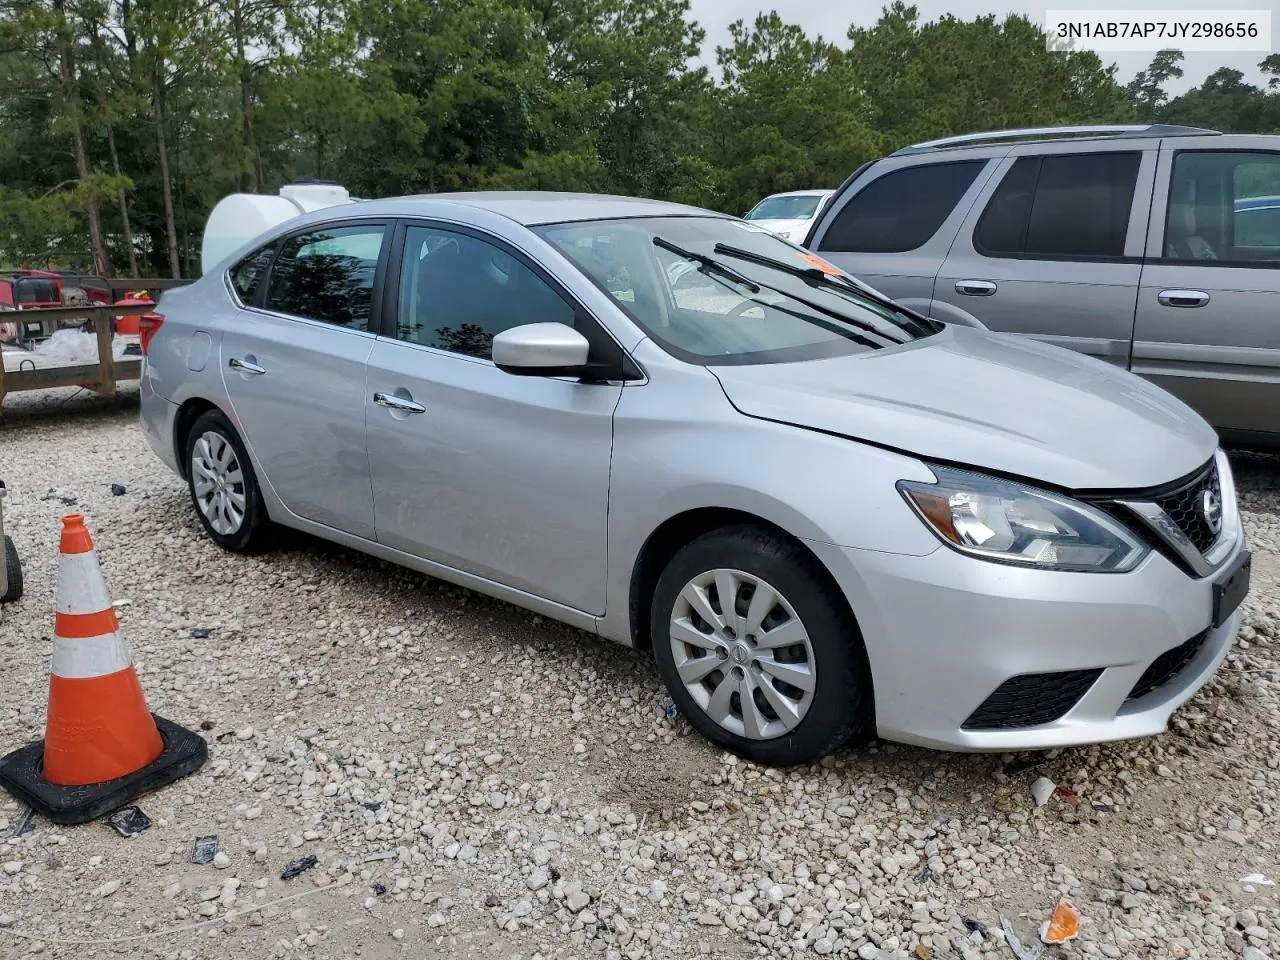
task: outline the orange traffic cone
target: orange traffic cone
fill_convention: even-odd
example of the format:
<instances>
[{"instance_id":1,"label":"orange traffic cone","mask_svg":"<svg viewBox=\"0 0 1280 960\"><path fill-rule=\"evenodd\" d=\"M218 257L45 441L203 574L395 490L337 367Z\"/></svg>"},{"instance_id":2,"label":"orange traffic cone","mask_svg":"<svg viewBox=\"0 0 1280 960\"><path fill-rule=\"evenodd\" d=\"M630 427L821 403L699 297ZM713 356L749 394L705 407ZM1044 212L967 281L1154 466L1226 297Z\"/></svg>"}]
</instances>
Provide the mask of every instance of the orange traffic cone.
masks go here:
<instances>
[{"instance_id":1,"label":"orange traffic cone","mask_svg":"<svg viewBox=\"0 0 1280 960\"><path fill-rule=\"evenodd\" d=\"M88 532L80 515L67 515L63 520L59 559L54 639L45 740L17 750L0 760L0 785L56 823L80 823L95 819L146 792L172 782L201 767L207 756L207 746L200 736L150 713L119 625Z\"/></svg>"}]
</instances>

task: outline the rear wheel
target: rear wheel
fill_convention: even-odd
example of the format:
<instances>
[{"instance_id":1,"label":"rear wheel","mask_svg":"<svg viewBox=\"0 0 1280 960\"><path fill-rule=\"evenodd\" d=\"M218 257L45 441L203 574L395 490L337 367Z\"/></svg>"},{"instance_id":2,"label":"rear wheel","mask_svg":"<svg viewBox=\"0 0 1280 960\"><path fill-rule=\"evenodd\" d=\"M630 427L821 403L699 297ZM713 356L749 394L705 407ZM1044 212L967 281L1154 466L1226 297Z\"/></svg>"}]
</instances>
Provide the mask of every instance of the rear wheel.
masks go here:
<instances>
[{"instance_id":1,"label":"rear wheel","mask_svg":"<svg viewBox=\"0 0 1280 960\"><path fill-rule=\"evenodd\" d=\"M4 552L3 560L6 572L6 591L0 598L0 603L16 602L22 597L24 587L19 556L15 545L10 537L6 535L0 545Z\"/></svg>"},{"instance_id":2,"label":"rear wheel","mask_svg":"<svg viewBox=\"0 0 1280 960\"><path fill-rule=\"evenodd\" d=\"M193 504L203 527L212 540L224 549L241 553L254 553L266 545L269 522L249 456L235 429L220 411L209 410L196 419L188 435L186 449L188 481Z\"/></svg>"},{"instance_id":3,"label":"rear wheel","mask_svg":"<svg viewBox=\"0 0 1280 960\"><path fill-rule=\"evenodd\" d=\"M869 668L858 630L840 592L814 558L796 544L762 529L743 526L713 531L693 541L677 553L659 579L651 609L652 641L656 661L671 695L690 723L712 742L750 760L771 766L811 762L872 729L872 701Z\"/></svg>"}]
</instances>

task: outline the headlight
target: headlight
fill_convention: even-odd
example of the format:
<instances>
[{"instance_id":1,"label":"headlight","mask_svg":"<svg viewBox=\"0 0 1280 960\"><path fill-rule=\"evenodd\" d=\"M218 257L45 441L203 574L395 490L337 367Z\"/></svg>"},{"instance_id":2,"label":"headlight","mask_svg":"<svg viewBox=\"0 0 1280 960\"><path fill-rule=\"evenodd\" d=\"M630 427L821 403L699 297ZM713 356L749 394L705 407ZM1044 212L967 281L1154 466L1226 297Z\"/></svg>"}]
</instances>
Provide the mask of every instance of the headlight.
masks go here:
<instances>
[{"instance_id":1,"label":"headlight","mask_svg":"<svg viewBox=\"0 0 1280 960\"><path fill-rule=\"evenodd\" d=\"M1124 572L1134 568L1149 550L1117 522L1091 506L1024 485L976 473L931 465L937 484L900 480L898 489L935 534L954 549L989 560L1044 569L1091 572Z\"/></svg>"}]
</instances>

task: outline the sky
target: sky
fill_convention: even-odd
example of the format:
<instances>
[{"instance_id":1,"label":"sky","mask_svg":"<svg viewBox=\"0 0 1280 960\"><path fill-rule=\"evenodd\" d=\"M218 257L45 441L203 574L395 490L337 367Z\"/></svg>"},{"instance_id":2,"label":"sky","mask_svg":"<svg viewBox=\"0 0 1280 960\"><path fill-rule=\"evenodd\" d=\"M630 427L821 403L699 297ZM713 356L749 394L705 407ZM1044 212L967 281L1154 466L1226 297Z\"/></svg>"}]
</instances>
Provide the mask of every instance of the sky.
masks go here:
<instances>
[{"instance_id":1,"label":"sky","mask_svg":"<svg viewBox=\"0 0 1280 960\"><path fill-rule=\"evenodd\" d=\"M713 66L715 46L728 43L728 25L738 18L751 22L759 12L777 9L785 21L801 25L810 35L819 34L828 40L843 44L850 23L870 27L888 2L842 3L831 0L776 0L772 3L755 0L690 0L692 15L706 31L703 62ZM1051 0L1031 3L1026 0L914 0L922 21L934 20L948 12L965 21L994 12L999 18L1010 13L1027 15L1034 23L1043 25L1046 9L1119 9L1192 10L1200 9L1272 9L1273 49L1280 43L1280 0L1229 0L1229 4L1181 0L1129 0L1108 3L1101 0ZM1185 72L1182 80L1171 80L1165 87L1173 95L1200 84L1207 75L1223 65L1243 71L1247 82L1263 85L1264 77L1255 67L1267 53L1218 53L1196 52L1186 54L1182 65ZM1099 54L1105 64L1114 62L1119 68L1118 81L1126 83L1152 60L1152 51Z\"/></svg>"}]
</instances>

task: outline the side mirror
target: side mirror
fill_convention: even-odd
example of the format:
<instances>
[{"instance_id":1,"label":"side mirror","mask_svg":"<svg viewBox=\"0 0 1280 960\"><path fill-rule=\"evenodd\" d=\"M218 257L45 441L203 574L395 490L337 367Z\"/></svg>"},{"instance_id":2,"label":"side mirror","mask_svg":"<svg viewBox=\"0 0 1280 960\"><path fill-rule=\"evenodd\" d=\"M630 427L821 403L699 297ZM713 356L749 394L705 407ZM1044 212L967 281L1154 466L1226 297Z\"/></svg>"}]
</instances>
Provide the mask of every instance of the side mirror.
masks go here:
<instances>
[{"instance_id":1,"label":"side mirror","mask_svg":"<svg viewBox=\"0 0 1280 960\"><path fill-rule=\"evenodd\" d=\"M496 335L492 342L492 359L496 367L511 375L555 377L564 376L585 376L588 372L589 342L581 333L568 325L556 322L540 322L512 327Z\"/></svg>"}]
</instances>

